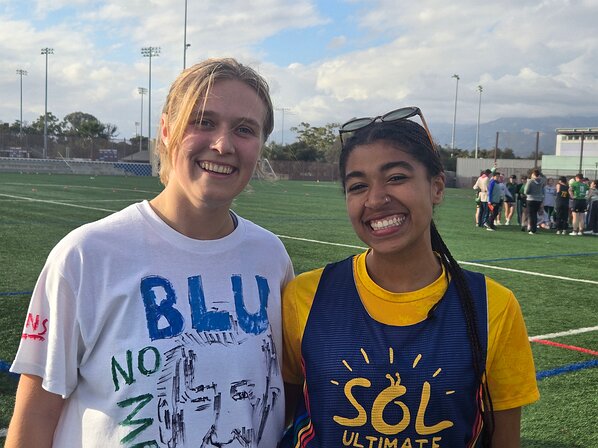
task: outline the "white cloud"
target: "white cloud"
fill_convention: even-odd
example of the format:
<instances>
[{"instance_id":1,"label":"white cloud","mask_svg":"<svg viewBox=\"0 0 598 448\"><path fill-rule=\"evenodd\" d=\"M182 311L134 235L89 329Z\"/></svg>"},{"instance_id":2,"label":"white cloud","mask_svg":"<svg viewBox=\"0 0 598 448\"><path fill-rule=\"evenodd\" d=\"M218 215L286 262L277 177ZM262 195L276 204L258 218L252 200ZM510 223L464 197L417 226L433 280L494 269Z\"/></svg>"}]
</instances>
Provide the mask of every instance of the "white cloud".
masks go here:
<instances>
[{"instance_id":1,"label":"white cloud","mask_svg":"<svg viewBox=\"0 0 598 448\"><path fill-rule=\"evenodd\" d=\"M336 0L339 11L348 5L357 8L347 17L326 17L315 0L232 0L188 3L187 64L212 56L233 56L256 67L269 80L276 107L292 108L285 115L285 129L304 121L317 125L342 121L357 115L375 115L402 105L420 105L430 122L452 122L455 88L453 73L459 73L459 120L472 123L477 119L478 83L483 85L484 117L487 121L501 116L584 115L597 114L598 80L595 63L598 57L598 37L595 31L598 3L591 0L572 2L564 0L505 0L498 2L428 0L424 3L404 0ZM183 0L75 0L37 1L33 18L17 0L0 0L0 55L4 70L0 74L0 120L15 121L19 107L17 67L30 72L24 79L24 115L30 122L43 112L45 61L39 50L47 45L56 51L49 58L49 109L59 117L76 110L92 113L101 119L118 125L123 137L134 134L134 122L139 120L139 97L136 86L148 86L148 60L140 55L140 47L160 45L162 52L152 63L153 121L157 123L158 112L168 87L182 67L183 37ZM313 33L328 27L332 30L321 44L336 55L288 65L269 58L263 43L292 29ZM289 55L304 43L288 41ZM280 132L280 111L275 131Z\"/></svg>"}]
</instances>

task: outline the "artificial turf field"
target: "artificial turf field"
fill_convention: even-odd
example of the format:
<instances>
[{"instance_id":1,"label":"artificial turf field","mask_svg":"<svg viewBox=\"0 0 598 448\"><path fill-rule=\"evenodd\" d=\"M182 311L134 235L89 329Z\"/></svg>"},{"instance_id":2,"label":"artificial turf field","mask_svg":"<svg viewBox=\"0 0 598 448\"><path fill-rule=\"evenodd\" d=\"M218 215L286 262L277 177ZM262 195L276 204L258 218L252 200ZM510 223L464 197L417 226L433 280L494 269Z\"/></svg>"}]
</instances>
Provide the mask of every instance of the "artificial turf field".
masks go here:
<instances>
[{"instance_id":1,"label":"artificial turf field","mask_svg":"<svg viewBox=\"0 0 598 448\"><path fill-rule=\"evenodd\" d=\"M501 226L495 233L474 227L473 190L448 189L443 204L435 210L435 220L442 236L455 257L464 267L490 276L513 290L521 305L532 344L541 395L540 401L523 409L522 446L549 448L598 447L598 236L574 237L555 235L553 231L541 231L533 236L521 231L518 226ZM17 350L31 290L50 250L70 230L88 222L99 219L132 203L155 196L162 189L157 179L145 177L99 177L63 175L0 173L0 342L0 438L1 442L12 411L17 378L6 372ZM235 201L233 208L240 214L279 235L292 259L297 273L312 269L361 251L363 244L354 235L345 213L343 196L337 184L294 181L252 181L249 187Z\"/></svg>"}]
</instances>

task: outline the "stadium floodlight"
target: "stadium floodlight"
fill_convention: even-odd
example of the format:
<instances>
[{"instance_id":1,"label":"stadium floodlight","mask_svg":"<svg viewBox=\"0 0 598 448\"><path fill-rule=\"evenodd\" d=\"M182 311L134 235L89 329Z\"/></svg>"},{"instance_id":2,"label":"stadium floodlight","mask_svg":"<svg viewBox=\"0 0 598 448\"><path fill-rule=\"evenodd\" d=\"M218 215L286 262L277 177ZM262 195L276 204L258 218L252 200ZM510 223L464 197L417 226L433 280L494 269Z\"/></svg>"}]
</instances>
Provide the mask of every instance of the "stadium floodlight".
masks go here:
<instances>
[{"instance_id":1,"label":"stadium floodlight","mask_svg":"<svg viewBox=\"0 0 598 448\"><path fill-rule=\"evenodd\" d=\"M455 95L454 110L453 125L452 129L451 148L455 150L455 136L456 122L457 106L458 90L458 86L460 78L458 74L453 74L451 77L456 79L456 90Z\"/></svg>"},{"instance_id":2,"label":"stadium floodlight","mask_svg":"<svg viewBox=\"0 0 598 448\"><path fill-rule=\"evenodd\" d=\"M148 91L147 89L142 87L138 87L138 92L141 96L141 102L140 123L139 144L139 151L142 151L142 147L143 127L143 95L147 93Z\"/></svg>"},{"instance_id":3,"label":"stadium floodlight","mask_svg":"<svg viewBox=\"0 0 598 448\"><path fill-rule=\"evenodd\" d=\"M149 57L149 72L148 95L148 150L150 149L151 141L151 76L152 78L151 63L152 57L156 57L160 55L161 49L160 47L154 47L150 46L141 48L141 53L143 57Z\"/></svg>"},{"instance_id":4,"label":"stadium floodlight","mask_svg":"<svg viewBox=\"0 0 598 448\"><path fill-rule=\"evenodd\" d=\"M45 102L44 125L44 142L43 157L46 158L48 154L47 149L47 114L48 114L47 110L48 88L48 55L54 54L54 49L46 47L41 50L41 54L45 56Z\"/></svg>"},{"instance_id":5,"label":"stadium floodlight","mask_svg":"<svg viewBox=\"0 0 598 448\"><path fill-rule=\"evenodd\" d=\"M286 111L290 111L291 109L287 107L280 107L275 109L281 111L282 118L281 131L281 146L284 146L284 121L285 113Z\"/></svg>"},{"instance_id":6,"label":"stadium floodlight","mask_svg":"<svg viewBox=\"0 0 598 448\"><path fill-rule=\"evenodd\" d=\"M478 115L476 133L475 155L476 160L478 158L479 142L479 134L480 122L481 108L481 104L483 88L480 84L479 86L478 84L477 89L479 93L479 100Z\"/></svg>"},{"instance_id":7,"label":"stadium floodlight","mask_svg":"<svg viewBox=\"0 0 598 448\"><path fill-rule=\"evenodd\" d=\"M20 77L20 120L19 122L20 130L19 134L21 139L22 139L23 116L23 76L25 76L29 73L25 70L21 69L17 69L16 72Z\"/></svg>"}]
</instances>

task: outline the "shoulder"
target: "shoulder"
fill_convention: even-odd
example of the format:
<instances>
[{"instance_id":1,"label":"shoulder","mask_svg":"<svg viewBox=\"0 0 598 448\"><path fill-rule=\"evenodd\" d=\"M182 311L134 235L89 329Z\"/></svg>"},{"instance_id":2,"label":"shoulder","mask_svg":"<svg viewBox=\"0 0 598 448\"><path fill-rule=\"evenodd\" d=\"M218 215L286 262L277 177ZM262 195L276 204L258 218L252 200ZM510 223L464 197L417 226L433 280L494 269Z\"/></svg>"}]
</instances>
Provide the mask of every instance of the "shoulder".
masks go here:
<instances>
[{"instance_id":1,"label":"shoulder","mask_svg":"<svg viewBox=\"0 0 598 448\"><path fill-rule=\"evenodd\" d=\"M517 301L512 291L508 288L499 283L493 279L483 274L467 270L463 270L469 282L475 281L482 282L485 286L489 317L495 316L503 313L510 308L518 305Z\"/></svg>"},{"instance_id":2,"label":"shoulder","mask_svg":"<svg viewBox=\"0 0 598 448\"><path fill-rule=\"evenodd\" d=\"M137 203L129 206L124 209L109 215L99 220L85 224L69 232L53 249L49 258L53 258L52 256L74 252L81 253L97 247L102 244L122 244L121 237L127 239L136 234L134 227L137 223L141 222L141 215L138 208L141 204Z\"/></svg>"},{"instance_id":3,"label":"shoulder","mask_svg":"<svg viewBox=\"0 0 598 448\"><path fill-rule=\"evenodd\" d=\"M486 281L488 308L488 315L489 325L500 328L506 323L512 321L513 318L522 314L520 306L513 292L508 288L489 277L486 277Z\"/></svg>"},{"instance_id":4,"label":"shoulder","mask_svg":"<svg viewBox=\"0 0 598 448\"><path fill-rule=\"evenodd\" d=\"M291 281L287 286L285 290L285 297L304 300L313 301L316 292L324 269L323 267L317 269L305 272L300 274Z\"/></svg>"},{"instance_id":5,"label":"shoulder","mask_svg":"<svg viewBox=\"0 0 598 448\"><path fill-rule=\"evenodd\" d=\"M245 228L245 239L243 243L247 246L247 250L262 251L267 250L270 255L278 254L288 258L288 255L284 245L278 236L272 232L256 224L251 221L240 216L236 215L240 222L242 222Z\"/></svg>"}]
</instances>

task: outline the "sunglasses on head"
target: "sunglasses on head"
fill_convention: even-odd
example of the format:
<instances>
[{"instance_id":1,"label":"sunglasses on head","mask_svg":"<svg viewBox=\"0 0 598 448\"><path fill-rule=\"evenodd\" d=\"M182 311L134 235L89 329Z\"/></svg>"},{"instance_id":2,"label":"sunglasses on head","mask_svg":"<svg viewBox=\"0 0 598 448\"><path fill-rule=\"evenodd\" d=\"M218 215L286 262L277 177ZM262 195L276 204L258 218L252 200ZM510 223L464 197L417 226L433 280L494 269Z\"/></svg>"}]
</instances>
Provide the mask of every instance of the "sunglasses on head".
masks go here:
<instances>
[{"instance_id":1,"label":"sunglasses on head","mask_svg":"<svg viewBox=\"0 0 598 448\"><path fill-rule=\"evenodd\" d=\"M435 148L433 140L425 119L421 111L418 107L404 107L389 112L383 115L375 117L366 117L353 119L343 124L339 130L339 135L341 142L341 146L344 146L343 134L355 132L356 131L367 127L378 121L390 123L410 118L417 115L420 117L432 147Z\"/></svg>"}]
</instances>

